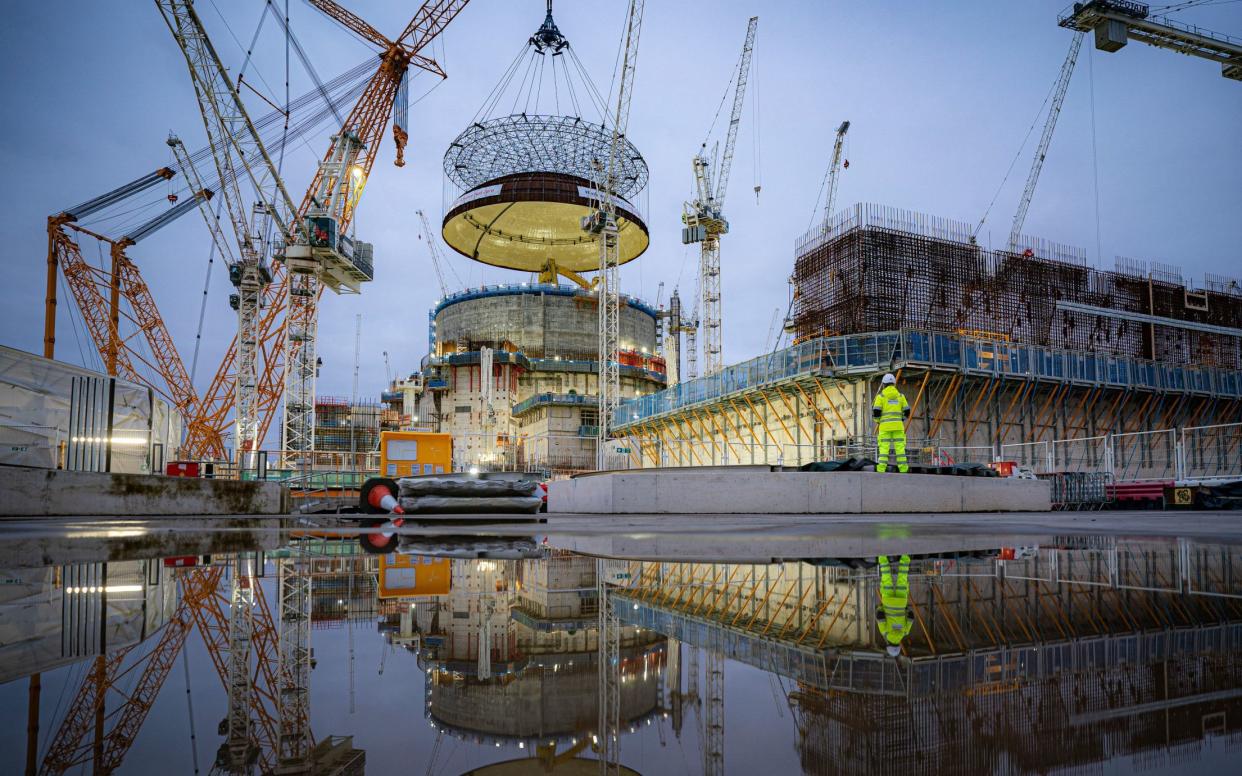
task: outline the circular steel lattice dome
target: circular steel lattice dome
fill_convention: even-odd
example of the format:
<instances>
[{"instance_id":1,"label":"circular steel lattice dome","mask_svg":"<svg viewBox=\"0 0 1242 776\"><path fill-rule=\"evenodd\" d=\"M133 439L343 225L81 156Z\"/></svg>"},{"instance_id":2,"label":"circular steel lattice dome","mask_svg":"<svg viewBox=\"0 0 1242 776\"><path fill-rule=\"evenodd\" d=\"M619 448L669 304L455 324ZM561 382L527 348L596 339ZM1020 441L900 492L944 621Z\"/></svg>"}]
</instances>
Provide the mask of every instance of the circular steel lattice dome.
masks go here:
<instances>
[{"instance_id":1,"label":"circular steel lattice dome","mask_svg":"<svg viewBox=\"0 0 1242 776\"><path fill-rule=\"evenodd\" d=\"M612 138L612 130L579 117L519 114L489 119L472 124L455 139L445 154L443 163L446 176L462 190L470 190L505 176L522 173L555 173L591 181L597 180L596 164L606 165ZM627 198L646 187L649 176L647 164L635 146L622 137L614 194Z\"/></svg>"}]
</instances>

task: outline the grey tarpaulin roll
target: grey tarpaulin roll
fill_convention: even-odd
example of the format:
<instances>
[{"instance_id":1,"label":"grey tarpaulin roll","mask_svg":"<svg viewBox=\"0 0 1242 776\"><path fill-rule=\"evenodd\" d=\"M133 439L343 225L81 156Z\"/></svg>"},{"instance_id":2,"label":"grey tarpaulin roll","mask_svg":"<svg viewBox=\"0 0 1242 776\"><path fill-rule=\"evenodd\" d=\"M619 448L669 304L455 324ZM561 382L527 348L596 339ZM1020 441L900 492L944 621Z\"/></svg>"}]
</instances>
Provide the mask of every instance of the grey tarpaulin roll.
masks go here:
<instances>
[{"instance_id":1,"label":"grey tarpaulin roll","mask_svg":"<svg viewBox=\"0 0 1242 776\"><path fill-rule=\"evenodd\" d=\"M538 496L507 496L485 497L456 496L452 497L431 495L421 496L401 496L400 504L407 514L418 513L537 513L542 505L542 498Z\"/></svg>"},{"instance_id":2,"label":"grey tarpaulin roll","mask_svg":"<svg viewBox=\"0 0 1242 776\"><path fill-rule=\"evenodd\" d=\"M457 498L466 497L489 497L528 496L534 495L538 485L537 480L501 480L436 477L420 478L401 478L398 482L401 497L441 496Z\"/></svg>"}]
</instances>

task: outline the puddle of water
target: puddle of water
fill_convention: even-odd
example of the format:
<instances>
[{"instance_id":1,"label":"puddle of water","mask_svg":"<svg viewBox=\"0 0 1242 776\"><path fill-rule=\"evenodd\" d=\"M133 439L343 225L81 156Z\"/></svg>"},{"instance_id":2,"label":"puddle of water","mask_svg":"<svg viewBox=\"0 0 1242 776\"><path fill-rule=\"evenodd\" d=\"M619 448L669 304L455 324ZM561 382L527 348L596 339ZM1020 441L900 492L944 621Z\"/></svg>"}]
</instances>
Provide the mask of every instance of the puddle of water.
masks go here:
<instances>
[{"instance_id":1,"label":"puddle of water","mask_svg":"<svg viewBox=\"0 0 1242 776\"><path fill-rule=\"evenodd\" d=\"M44 765L89 770L96 755L122 773L268 770L302 747L325 773L593 773L612 729L622 768L647 775L709 772L1028 773L1076 768L1173 773L1225 763L1236 754L1242 722L1242 546L1186 538L943 536L935 540L873 530L870 538L781 544L777 552L750 536L755 562L718 562L724 536L646 543L644 536L404 537L400 553L368 556L353 539L305 538L244 526L198 527L180 540L181 556L160 555L160 540L76 533L73 544L41 550L55 565L33 565L14 542L0 543L0 768L17 774L25 766L31 697L37 697L36 759ZM98 752L93 700L96 676L108 676ZM280 658L306 646L304 662Z\"/></svg>"}]
</instances>

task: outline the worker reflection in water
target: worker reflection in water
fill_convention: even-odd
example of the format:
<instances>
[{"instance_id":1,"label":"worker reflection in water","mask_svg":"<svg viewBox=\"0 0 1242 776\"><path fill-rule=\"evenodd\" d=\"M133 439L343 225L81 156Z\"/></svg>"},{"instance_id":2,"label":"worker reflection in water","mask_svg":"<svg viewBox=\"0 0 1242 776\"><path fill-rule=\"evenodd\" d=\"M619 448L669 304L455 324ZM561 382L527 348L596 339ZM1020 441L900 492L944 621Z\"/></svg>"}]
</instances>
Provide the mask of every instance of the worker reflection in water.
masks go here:
<instances>
[{"instance_id":1,"label":"worker reflection in water","mask_svg":"<svg viewBox=\"0 0 1242 776\"><path fill-rule=\"evenodd\" d=\"M905 473L909 470L906 454L905 420L910 414L909 405L905 397L896 387L895 377L890 373L883 375L881 390L876 397L873 407L873 416L878 425L878 462L875 471L886 472L890 443L894 449L898 472Z\"/></svg>"},{"instance_id":2,"label":"worker reflection in water","mask_svg":"<svg viewBox=\"0 0 1242 776\"><path fill-rule=\"evenodd\" d=\"M876 616L878 629L885 640L887 653L893 657L900 656L900 644L908 634L913 622L913 610L908 604L909 597L908 578L911 559L909 555L901 555L895 569L893 562L886 556L879 556L881 606L877 609Z\"/></svg>"}]
</instances>

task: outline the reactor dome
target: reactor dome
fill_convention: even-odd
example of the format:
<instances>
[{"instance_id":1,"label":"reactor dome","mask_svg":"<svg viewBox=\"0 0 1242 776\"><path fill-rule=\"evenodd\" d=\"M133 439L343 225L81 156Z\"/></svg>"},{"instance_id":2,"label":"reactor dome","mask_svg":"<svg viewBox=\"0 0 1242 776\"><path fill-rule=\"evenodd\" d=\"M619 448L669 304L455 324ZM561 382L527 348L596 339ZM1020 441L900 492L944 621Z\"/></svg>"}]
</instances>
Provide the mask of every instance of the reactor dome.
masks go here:
<instances>
[{"instance_id":1,"label":"reactor dome","mask_svg":"<svg viewBox=\"0 0 1242 776\"><path fill-rule=\"evenodd\" d=\"M544 272L549 266L581 273L599 268L599 236L582 230L582 218L594 211L601 193L596 182L609 157L614 134L607 117L607 106L569 45L553 22L550 5L544 23L526 43L474 121L449 146L442 165L455 199L447 203L442 235L449 246L470 259L500 267L529 272ZM621 136L612 188L617 210L620 264L639 257L649 245L648 229L634 199L648 184L648 167L639 150L627 139ZM597 122L579 115L582 106L591 106L599 115ZM489 116L501 104L521 111L505 115ZM561 115L562 104L576 115Z\"/></svg>"}]
</instances>

